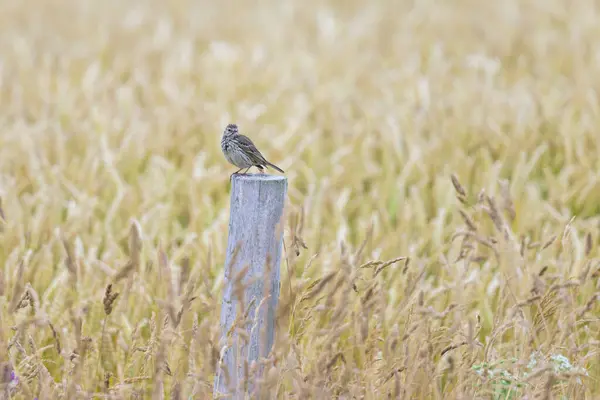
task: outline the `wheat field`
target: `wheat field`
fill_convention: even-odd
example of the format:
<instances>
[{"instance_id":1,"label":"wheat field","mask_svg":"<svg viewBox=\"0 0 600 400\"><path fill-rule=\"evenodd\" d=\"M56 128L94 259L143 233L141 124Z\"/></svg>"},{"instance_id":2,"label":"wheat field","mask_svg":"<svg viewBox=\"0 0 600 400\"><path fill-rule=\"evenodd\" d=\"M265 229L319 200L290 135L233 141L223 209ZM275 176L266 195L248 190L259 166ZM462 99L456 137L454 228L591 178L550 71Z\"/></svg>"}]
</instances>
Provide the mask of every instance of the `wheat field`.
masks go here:
<instances>
[{"instance_id":1,"label":"wheat field","mask_svg":"<svg viewBox=\"0 0 600 400\"><path fill-rule=\"evenodd\" d=\"M285 169L289 187L284 222L285 247L275 345L260 382L265 399L585 399L600 398L600 251L600 5L595 0L421 0L260 0L253 2L193 0L3 0L0 11L0 399L210 399L220 350L219 320L229 213L229 175L237 169L226 163L218 144L225 124L235 121L270 161Z\"/></svg>"}]
</instances>

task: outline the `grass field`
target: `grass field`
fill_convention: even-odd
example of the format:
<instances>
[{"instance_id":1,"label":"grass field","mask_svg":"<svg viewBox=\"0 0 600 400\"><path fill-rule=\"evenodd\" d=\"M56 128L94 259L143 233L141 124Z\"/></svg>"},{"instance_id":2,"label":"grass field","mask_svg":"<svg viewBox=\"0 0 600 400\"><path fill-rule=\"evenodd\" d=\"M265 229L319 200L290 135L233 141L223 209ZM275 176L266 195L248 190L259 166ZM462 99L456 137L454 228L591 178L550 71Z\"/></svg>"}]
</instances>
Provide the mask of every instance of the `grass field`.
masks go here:
<instances>
[{"instance_id":1,"label":"grass field","mask_svg":"<svg viewBox=\"0 0 600 400\"><path fill-rule=\"evenodd\" d=\"M594 0L422 0L305 0L215 1L172 0L6 0L0 2L0 399L146 398L210 399L219 349L219 317L229 213L229 175L236 170L223 158L218 141L225 124L235 121L271 161L284 169L289 182L279 319L273 356L265 362L264 386L272 399L571 399L600 397L600 250L600 8ZM167 318L176 309L179 321Z\"/></svg>"}]
</instances>

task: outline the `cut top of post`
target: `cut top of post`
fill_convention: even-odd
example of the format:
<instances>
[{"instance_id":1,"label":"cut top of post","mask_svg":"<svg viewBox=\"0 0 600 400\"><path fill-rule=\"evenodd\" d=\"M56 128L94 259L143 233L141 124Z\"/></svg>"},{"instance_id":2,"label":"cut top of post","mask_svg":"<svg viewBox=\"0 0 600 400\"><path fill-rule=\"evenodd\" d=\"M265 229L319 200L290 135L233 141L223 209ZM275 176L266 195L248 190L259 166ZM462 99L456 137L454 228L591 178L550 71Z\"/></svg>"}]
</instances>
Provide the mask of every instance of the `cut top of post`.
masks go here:
<instances>
[{"instance_id":1,"label":"cut top of post","mask_svg":"<svg viewBox=\"0 0 600 400\"><path fill-rule=\"evenodd\" d=\"M252 199L253 195L260 195L265 200L272 201L281 196L284 196L287 191L287 177L279 175L257 174L236 174L231 178L232 206L232 210L234 209L233 205L236 200L241 200L244 204L247 212L249 208L259 206ZM245 197L250 194L250 198ZM242 196L243 200L239 198Z\"/></svg>"},{"instance_id":2,"label":"cut top of post","mask_svg":"<svg viewBox=\"0 0 600 400\"><path fill-rule=\"evenodd\" d=\"M279 175L261 174L236 174L232 176L232 180L249 181L268 181L266 182L275 181L285 181L288 179L284 176Z\"/></svg>"}]
</instances>

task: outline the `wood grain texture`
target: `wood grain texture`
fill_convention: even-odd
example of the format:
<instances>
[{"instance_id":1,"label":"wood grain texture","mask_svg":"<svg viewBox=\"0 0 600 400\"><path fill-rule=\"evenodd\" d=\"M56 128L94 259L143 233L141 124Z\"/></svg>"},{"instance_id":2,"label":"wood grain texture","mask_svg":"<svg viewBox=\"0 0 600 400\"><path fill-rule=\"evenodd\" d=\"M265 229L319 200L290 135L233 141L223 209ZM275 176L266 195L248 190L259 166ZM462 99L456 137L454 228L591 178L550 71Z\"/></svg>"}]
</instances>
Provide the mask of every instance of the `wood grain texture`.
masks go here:
<instances>
[{"instance_id":1,"label":"wood grain texture","mask_svg":"<svg viewBox=\"0 0 600 400\"><path fill-rule=\"evenodd\" d=\"M255 383L262 372L258 366L258 359L268 356L274 341L275 315L280 289L280 267L283 239L283 226L280 222L283 212L287 191L287 179L281 176L253 174L251 175L233 175L232 180L229 232L224 274L225 280L220 324L221 328L221 356L214 383L215 396L230 393L229 399L244 398L244 393L251 393L256 389ZM230 331L242 308L248 317L241 325L248 335L249 341ZM246 266L247 271L241 280L235 279ZM255 361L257 368L251 368Z\"/></svg>"}]
</instances>

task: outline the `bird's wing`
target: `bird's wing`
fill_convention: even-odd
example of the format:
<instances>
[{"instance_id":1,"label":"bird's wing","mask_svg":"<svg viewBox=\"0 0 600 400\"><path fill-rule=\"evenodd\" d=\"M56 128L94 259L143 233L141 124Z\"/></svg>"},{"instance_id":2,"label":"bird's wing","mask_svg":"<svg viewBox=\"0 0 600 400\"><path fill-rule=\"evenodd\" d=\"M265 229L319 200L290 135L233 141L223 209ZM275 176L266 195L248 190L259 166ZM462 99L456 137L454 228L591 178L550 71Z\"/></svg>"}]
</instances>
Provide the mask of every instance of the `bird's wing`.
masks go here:
<instances>
[{"instance_id":1,"label":"bird's wing","mask_svg":"<svg viewBox=\"0 0 600 400\"><path fill-rule=\"evenodd\" d=\"M250 155L256 162L265 163L267 162L260 152L256 147L252 141L246 136L239 134L237 137L238 143L242 149L245 153Z\"/></svg>"}]
</instances>

